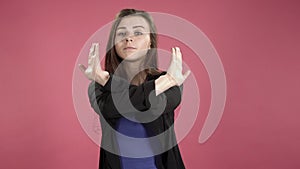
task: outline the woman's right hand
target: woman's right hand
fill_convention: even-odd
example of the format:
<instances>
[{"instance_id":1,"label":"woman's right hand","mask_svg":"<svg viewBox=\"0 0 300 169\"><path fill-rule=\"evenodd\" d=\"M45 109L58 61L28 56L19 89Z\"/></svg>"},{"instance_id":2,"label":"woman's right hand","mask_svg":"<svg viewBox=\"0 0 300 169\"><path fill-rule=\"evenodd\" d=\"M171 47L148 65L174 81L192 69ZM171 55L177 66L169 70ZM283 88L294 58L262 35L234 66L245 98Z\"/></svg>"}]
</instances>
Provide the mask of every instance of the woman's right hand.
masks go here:
<instances>
[{"instance_id":1,"label":"woman's right hand","mask_svg":"<svg viewBox=\"0 0 300 169\"><path fill-rule=\"evenodd\" d=\"M87 69L84 65L80 64L79 63L79 67L80 69L89 80L94 80L103 86L105 85L109 78L109 72L106 71L101 69L99 58L99 44L97 43L93 43L90 49L88 60L88 65Z\"/></svg>"}]
</instances>

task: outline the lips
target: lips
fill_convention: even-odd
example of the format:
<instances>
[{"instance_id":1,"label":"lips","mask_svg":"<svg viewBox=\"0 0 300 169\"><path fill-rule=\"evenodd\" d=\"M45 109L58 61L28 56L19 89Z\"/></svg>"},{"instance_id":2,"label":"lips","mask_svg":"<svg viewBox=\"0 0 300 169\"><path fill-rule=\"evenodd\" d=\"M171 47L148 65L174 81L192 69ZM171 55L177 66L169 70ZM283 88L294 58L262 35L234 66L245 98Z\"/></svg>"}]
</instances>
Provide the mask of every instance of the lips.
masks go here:
<instances>
[{"instance_id":1,"label":"lips","mask_svg":"<svg viewBox=\"0 0 300 169\"><path fill-rule=\"evenodd\" d=\"M131 47L125 47L124 50L133 50L137 48Z\"/></svg>"}]
</instances>

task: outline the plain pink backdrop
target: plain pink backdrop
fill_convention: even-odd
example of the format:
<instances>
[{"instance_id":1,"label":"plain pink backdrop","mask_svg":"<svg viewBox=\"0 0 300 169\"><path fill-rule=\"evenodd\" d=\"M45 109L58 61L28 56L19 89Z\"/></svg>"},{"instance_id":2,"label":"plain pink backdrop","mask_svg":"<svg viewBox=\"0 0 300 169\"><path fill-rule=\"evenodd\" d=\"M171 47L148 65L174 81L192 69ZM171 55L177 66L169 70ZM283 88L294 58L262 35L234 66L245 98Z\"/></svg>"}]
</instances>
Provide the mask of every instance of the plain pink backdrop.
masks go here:
<instances>
[{"instance_id":1,"label":"plain pink backdrop","mask_svg":"<svg viewBox=\"0 0 300 169\"><path fill-rule=\"evenodd\" d=\"M210 98L209 87L206 82L201 82L202 77L197 77L204 98L196 124L185 139L179 144L187 169L300 169L299 121L300 71L299 47L300 43L300 3L295 0L243 1L238 0L222 1L173 1L167 0L159 1L131 0L109 1L75 1L33 0L23 1L7 0L0 2L0 25L1 86L0 151L0 169L94 169L98 168L99 148L86 134L82 129L77 118L72 99L72 76L77 58L82 47L88 38L101 27L112 20L116 13L123 8L134 8L143 9L147 11L169 13L186 19L201 29L213 43L220 56L225 70L227 81L227 98L225 110L221 121L213 136L204 144L198 144L198 137L209 107ZM193 72L197 75L197 71L202 75L205 70L200 69ZM203 81L207 81L207 75L203 75Z\"/></svg>"}]
</instances>

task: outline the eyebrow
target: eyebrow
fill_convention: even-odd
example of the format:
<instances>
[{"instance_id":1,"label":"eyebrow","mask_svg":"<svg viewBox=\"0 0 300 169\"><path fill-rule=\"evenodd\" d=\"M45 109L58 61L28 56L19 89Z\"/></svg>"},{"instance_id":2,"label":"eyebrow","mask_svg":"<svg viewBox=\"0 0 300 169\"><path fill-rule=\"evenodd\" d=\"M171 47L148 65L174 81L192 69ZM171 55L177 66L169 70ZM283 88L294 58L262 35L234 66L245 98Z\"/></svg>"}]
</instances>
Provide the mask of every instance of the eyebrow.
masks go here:
<instances>
[{"instance_id":1,"label":"eyebrow","mask_svg":"<svg viewBox=\"0 0 300 169\"><path fill-rule=\"evenodd\" d=\"M145 27L140 25L136 25L138 26L133 26L133 28L140 28L138 27L145 29ZM117 30L120 29L126 29L126 27L118 27Z\"/></svg>"},{"instance_id":2,"label":"eyebrow","mask_svg":"<svg viewBox=\"0 0 300 169\"><path fill-rule=\"evenodd\" d=\"M136 26L133 26L133 28L138 28L139 27L145 29L143 26L138 26L140 25Z\"/></svg>"}]
</instances>

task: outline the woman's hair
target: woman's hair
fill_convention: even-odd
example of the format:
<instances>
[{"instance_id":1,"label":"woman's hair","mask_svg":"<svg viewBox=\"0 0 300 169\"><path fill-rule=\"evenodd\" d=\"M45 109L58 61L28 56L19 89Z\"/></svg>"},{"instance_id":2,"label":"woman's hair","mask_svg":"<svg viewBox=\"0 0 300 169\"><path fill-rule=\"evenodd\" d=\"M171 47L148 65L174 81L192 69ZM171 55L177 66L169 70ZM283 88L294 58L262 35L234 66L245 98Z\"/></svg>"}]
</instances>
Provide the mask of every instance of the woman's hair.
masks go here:
<instances>
[{"instance_id":1,"label":"woman's hair","mask_svg":"<svg viewBox=\"0 0 300 169\"><path fill-rule=\"evenodd\" d=\"M109 38L106 49L105 64L105 70L109 72L110 73L115 73L116 70L123 59L119 56L118 55L115 48L115 40L116 30L119 24L124 17L129 16L140 16L144 18L148 23L150 28L150 41L151 43L150 48L147 53L146 56L144 68L146 68L145 71L148 74L156 75L160 73L160 72L157 68L157 35L156 28L151 16L146 12L141 10L131 9L123 9L117 14L114 22L113 23L110 33Z\"/></svg>"}]
</instances>

